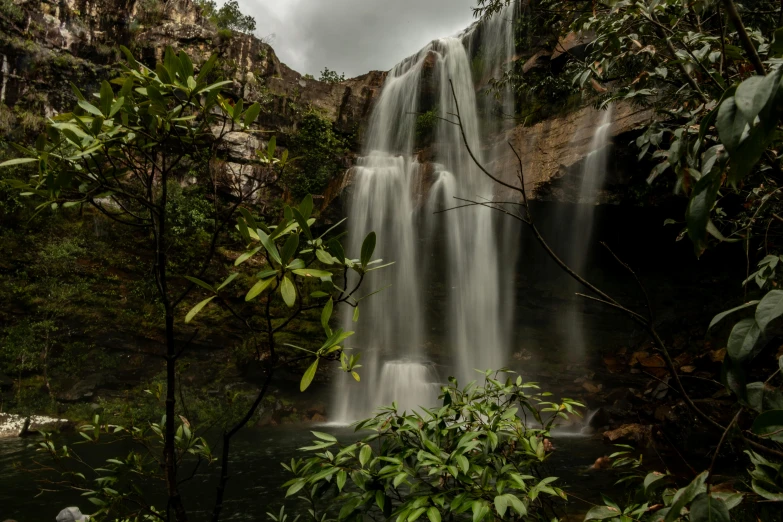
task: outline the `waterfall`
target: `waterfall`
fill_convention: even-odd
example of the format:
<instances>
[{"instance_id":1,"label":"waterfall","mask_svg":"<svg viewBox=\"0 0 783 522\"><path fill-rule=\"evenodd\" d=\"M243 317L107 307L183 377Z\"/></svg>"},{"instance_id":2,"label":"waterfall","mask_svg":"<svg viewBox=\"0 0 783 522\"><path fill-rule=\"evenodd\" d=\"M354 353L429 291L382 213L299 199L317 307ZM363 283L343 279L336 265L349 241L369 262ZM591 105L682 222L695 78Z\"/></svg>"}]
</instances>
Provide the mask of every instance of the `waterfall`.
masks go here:
<instances>
[{"instance_id":1,"label":"waterfall","mask_svg":"<svg viewBox=\"0 0 783 522\"><path fill-rule=\"evenodd\" d=\"M352 185L347 204L348 228L347 251L358 252L364 235L373 230L378 233L377 257L396 262L392 267L369 274L364 281L373 289L391 286L361 304L361 320L355 325L346 314L343 328L357 330L347 345L362 353L361 385L343 374L335 382L331 418L339 424L370 414L374 408L395 401L402 410L431 404L437 396L438 386L449 375L456 375L463 383L476 377L474 369L501 368L508 360L511 315L506 308L513 294L509 290L514 262L504 258L507 252L494 212L481 206L437 215L433 212L457 205L454 196L472 199L493 198L493 184L470 160L459 128L441 119L453 119L456 110L451 84L458 101L466 139L474 153L481 155L479 107L469 51L480 39L486 68L496 75L514 54L510 7L486 23L476 23L461 35L437 40L391 69L371 116L365 142L365 153L351 173ZM436 108L440 118L434 132L430 159L420 162L416 140L417 114ZM502 92L502 103L513 112L513 98ZM435 307L438 324L428 324L429 308ZM504 126L492 124L488 128L497 133ZM441 299L427 301L436 289ZM433 331L446 333L433 340Z\"/></svg>"},{"instance_id":2,"label":"waterfall","mask_svg":"<svg viewBox=\"0 0 783 522\"><path fill-rule=\"evenodd\" d=\"M593 242L593 229L595 209L598 202L599 191L603 189L609 156L613 108L611 104L601 115L591 140L588 154L584 161L581 171L581 183L577 205L569 234L570 262L573 269L580 275L584 275L587 267L587 255ZM578 361L585 356L585 345L583 319L583 301L578 301L566 311L564 324L569 355ZM581 290L576 282L569 280L571 294ZM593 125L593 119L591 114L587 125Z\"/></svg>"}]
</instances>

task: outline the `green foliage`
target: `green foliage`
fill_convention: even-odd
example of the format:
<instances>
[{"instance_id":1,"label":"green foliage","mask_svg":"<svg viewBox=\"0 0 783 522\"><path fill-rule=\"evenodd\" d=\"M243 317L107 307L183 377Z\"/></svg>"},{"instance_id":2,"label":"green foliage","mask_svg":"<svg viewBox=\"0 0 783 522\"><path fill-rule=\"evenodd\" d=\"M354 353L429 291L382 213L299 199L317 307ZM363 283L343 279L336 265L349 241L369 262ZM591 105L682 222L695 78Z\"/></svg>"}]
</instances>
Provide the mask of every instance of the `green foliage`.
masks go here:
<instances>
[{"instance_id":1,"label":"green foliage","mask_svg":"<svg viewBox=\"0 0 783 522\"><path fill-rule=\"evenodd\" d=\"M342 158L346 150L346 143L334 130L331 122L312 110L304 115L291 139L291 156L295 159L294 166L285 177L284 181L294 198L300 199L309 194L322 194L330 180L341 173L345 168L342 162Z\"/></svg>"},{"instance_id":2,"label":"green foliage","mask_svg":"<svg viewBox=\"0 0 783 522\"><path fill-rule=\"evenodd\" d=\"M280 298L289 310L285 324L304 309L321 308L321 321L325 339L316 351L292 345L295 349L309 354L313 359L301 380L300 390L305 391L312 382L321 360L340 361L341 367L358 381L359 354L348 356L342 345L354 332L330 328L330 322L335 306L343 303L357 310L362 300L369 296L355 298L356 289L348 291L335 284L332 277L350 269L363 277L367 273L389 265L376 266L381 260L372 261L376 238L375 233L370 232L362 245L360 259L353 259L346 257L334 226L319 236L314 235L312 228L317 222L312 216L313 199L309 195L296 207L285 206L283 219L277 226L268 226L256 220L249 210L242 208L237 228L248 249L236 259L235 266L252 266L254 283L245 294L245 302L257 303L262 295L268 304L275 297ZM223 296L240 273L234 272L221 282L213 285L189 276L191 282L213 294L197 303L186 315L185 322L189 323L210 303ZM267 331L274 337L279 328ZM269 155L273 155L274 149L270 148Z\"/></svg>"},{"instance_id":3,"label":"green foliage","mask_svg":"<svg viewBox=\"0 0 783 522\"><path fill-rule=\"evenodd\" d=\"M416 120L415 129L416 142L417 146L426 146L432 143L438 122L438 108L433 108L426 112L418 115Z\"/></svg>"},{"instance_id":4,"label":"green foliage","mask_svg":"<svg viewBox=\"0 0 783 522\"><path fill-rule=\"evenodd\" d=\"M333 84L338 83L345 81L344 73L339 75L336 71L331 70L325 66L320 75L319 81Z\"/></svg>"},{"instance_id":5,"label":"green foliage","mask_svg":"<svg viewBox=\"0 0 783 522\"><path fill-rule=\"evenodd\" d=\"M296 496L310 505L310 515L313 520L359 520L367 517L412 522L425 515L432 522L470 517L477 522L484 520L529 519L544 514L545 497L566 498L566 493L554 485L555 477L539 478L538 469L549 457L547 438L559 419L575 413L582 405L566 398L559 403L548 401L547 394L536 392L537 386L509 376L502 383L497 373L486 371L484 387L473 382L461 389L453 377L441 393L442 406L401 413L395 404L380 409L377 415L356 424L356 432L370 431L369 435L357 442L342 444L332 435L316 432L314 444L303 449L312 455L305 459L295 459L283 466L295 476L285 484L287 497ZM541 428L530 428L522 419L523 412L540 423Z\"/></svg>"},{"instance_id":6,"label":"green foliage","mask_svg":"<svg viewBox=\"0 0 783 522\"><path fill-rule=\"evenodd\" d=\"M213 23L221 30L228 30L230 35L230 31L236 31L244 33L251 34L256 30L256 22L254 17L242 13L237 0L228 0L219 8L214 0L197 0L196 3L201 9L203 15Z\"/></svg>"}]
</instances>

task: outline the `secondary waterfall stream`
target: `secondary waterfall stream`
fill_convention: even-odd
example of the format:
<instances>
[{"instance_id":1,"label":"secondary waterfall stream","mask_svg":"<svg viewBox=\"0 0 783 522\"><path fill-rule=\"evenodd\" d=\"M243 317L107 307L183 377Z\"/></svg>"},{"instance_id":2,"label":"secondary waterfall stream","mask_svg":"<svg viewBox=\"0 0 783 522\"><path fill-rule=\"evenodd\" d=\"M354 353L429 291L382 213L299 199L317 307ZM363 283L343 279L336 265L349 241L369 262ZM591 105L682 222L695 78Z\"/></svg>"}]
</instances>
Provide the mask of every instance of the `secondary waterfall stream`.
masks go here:
<instances>
[{"instance_id":1,"label":"secondary waterfall stream","mask_svg":"<svg viewBox=\"0 0 783 522\"><path fill-rule=\"evenodd\" d=\"M415 55L404 60L390 71L371 117L365 142L366 152L352 172L352 192L348 204L348 251L357 252L365 235L374 229L379 237L376 256L396 263L390 269L374 272L368 279L373 288L389 287L361 304L361 321L355 326L346 315L344 328L357 330L348 344L362 353L362 386L352 382L350 376L340 375L335 386L331 420L346 423L370 413L375 407L396 401L402 410L432 403L440 385L448 375L456 375L463 383L475 378L474 369L499 368L507 363L510 347L510 314L504 307L512 298L513 249L505 251L496 216L489 209L478 207L437 215L433 212L456 205L455 196L475 200L492 199L493 185L471 162L459 127L442 120L454 118L458 102L465 139L476 154L480 154L480 132L500 132L504 122L494 113L481 122L473 72L484 77L499 76L513 57L512 4L487 22L475 24L461 35L433 41ZM441 281L443 298L438 304L446 336L433 344L442 344L440 359L429 348L425 301L433 291L433 280ZM416 153L416 115L427 110L438 111L430 160L421 162ZM501 89L497 113L513 113L513 96ZM480 50L480 62L472 62L467 49ZM444 251L436 258L433 250L436 242ZM426 98L431 106L423 107Z\"/></svg>"}]
</instances>

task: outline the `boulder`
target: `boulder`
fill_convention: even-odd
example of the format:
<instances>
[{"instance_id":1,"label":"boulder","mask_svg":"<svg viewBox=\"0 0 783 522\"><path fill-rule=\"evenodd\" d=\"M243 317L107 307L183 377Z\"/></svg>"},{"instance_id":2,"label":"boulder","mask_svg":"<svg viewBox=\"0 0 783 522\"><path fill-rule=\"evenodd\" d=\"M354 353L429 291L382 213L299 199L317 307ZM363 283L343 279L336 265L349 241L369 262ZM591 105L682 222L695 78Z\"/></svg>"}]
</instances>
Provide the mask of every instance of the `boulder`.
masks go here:
<instances>
[{"instance_id":1,"label":"boulder","mask_svg":"<svg viewBox=\"0 0 783 522\"><path fill-rule=\"evenodd\" d=\"M650 443L652 436L652 426L639 424L626 424L614 430L604 432L603 437L607 442L616 443L635 443L641 445Z\"/></svg>"},{"instance_id":2,"label":"boulder","mask_svg":"<svg viewBox=\"0 0 783 522\"><path fill-rule=\"evenodd\" d=\"M101 374L95 374L77 382L68 390L57 394L56 398L63 402L75 402L92 399L97 388L105 382L105 377Z\"/></svg>"}]
</instances>

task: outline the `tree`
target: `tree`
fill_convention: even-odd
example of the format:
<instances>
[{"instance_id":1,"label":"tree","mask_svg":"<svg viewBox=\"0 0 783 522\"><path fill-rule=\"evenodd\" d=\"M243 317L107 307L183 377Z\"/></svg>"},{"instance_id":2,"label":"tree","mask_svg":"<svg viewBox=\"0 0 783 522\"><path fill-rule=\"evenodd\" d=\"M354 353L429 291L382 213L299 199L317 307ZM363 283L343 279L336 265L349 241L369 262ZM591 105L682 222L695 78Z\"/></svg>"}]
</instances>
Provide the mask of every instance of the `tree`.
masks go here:
<instances>
[{"instance_id":1,"label":"tree","mask_svg":"<svg viewBox=\"0 0 783 522\"><path fill-rule=\"evenodd\" d=\"M198 287L212 293L185 313L184 322L189 323L213 300L232 313L257 340L257 359L265 364L265 382L249 409L223 432L222 465L212 520L219 521L227 482L230 440L255 414L279 366L314 358L302 379L302 390L310 386L321 360L335 360L358 380L358 355L345 355L342 343L353 333L330 329L329 320L335 307L343 303L355 308L354 319L358 320L359 289L365 273L382 267L371 259L376 241L374 232L367 236L358 259L347 258L339 241L338 224L316 237L311 227L315 222L312 197L307 196L298 207L285 206L279 225L268 225L246 208L255 196L279 180L289 160L287 150L278 157L274 137L249 168L237 173L223 160L225 135L237 129L248 130L260 112L258 103L245 108L242 100L229 100L220 91L229 81L207 82L217 63L214 55L196 72L186 53L176 54L170 47L154 72L136 61L128 50L123 48L128 60L123 73L112 82L120 87L118 92L106 81L92 103L74 86L78 102L74 112L55 118L33 148L19 147L27 157L6 161L2 166L34 164L38 167L28 183L16 180L15 187L47 200L38 209L89 205L111 219L147 233L155 255L152 265L165 332L165 413L161 422L140 427L107 425L98 417L80 432L87 440L98 442L102 433L129 437L147 451L133 451L126 457L109 459L99 472L92 489L72 481L86 481L84 472L67 467L67 461L84 464L69 446L57 447L48 439L40 447L51 455L70 484L86 493L102 512L115 513L129 503L137 510L131 514L163 518L133 485L133 478L152 477L163 468L169 505L179 522L189 518L179 491L178 469L187 457L194 457L200 462L214 462L210 447L177 407L177 362L190 344L176 340L178 312ZM214 192L210 206L197 205L188 212L188 222L196 215L203 226L212 223L212 231L202 251L194 256L190 250L176 259L171 254L180 243L182 202L172 196L173 183L195 174L201 183L209 185ZM257 279L245 296L246 309L238 309L227 287L243 273L235 272L216 284L205 282L221 241L227 238L229 222L236 222L236 229L248 251L237 259L235 265L249 268L244 280ZM277 335L303 312L319 308L326 338L321 348L305 356L282 360ZM360 282L351 289L341 288L332 281L333 270L344 275L350 269L360 272ZM254 310L255 299L266 292L264 301ZM279 311L280 298L287 309Z\"/></svg>"},{"instance_id":2,"label":"tree","mask_svg":"<svg viewBox=\"0 0 783 522\"><path fill-rule=\"evenodd\" d=\"M327 67L325 67L320 76L319 81L333 84L338 83L345 81L344 73L339 75L336 71L331 70Z\"/></svg>"},{"instance_id":3,"label":"tree","mask_svg":"<svg viewBox=\"0 0 783 522\"><path fill-rule=\"evenodd\" d=\"M213 203L214 224L210 244L192 270L197 275L204 275L213 259L219 238L240 204L279 178L274 169L261 168L253 180L211 166L211 160L220 158L224 136L233 129L249 127L261 110L258 103L245 108L241 99L234 102L221 95L221 88L231 81L208 82L218 59L213 55L196 73L189 56L167 47L164 59L154 71L138 62L127 49L123 48L127 61L122 74L111 83L104 81L98 94L88 99L73 85L78 102L73 112L61 115L49 122L45 133L39 136L34 148L19 147L26 157L3 162L2 166L36 164L37 170L28 183L15 179L10 182L25 193L46 199L37 209L89 205L111 219L149 234L151 249L155 252L152 267L164 324L166 375L167 383L162 461L170 505L179 521L188 520L177 482L176 423L176 364L186 346L176 340L175 322L178 308L197 285L171 284L169 249L171 241L169 184L179 179L194 165L203 168L197 174L214 188L228 191L234 199L223 206L217 197Z\"/></svg>"},{"instance_id":4,"label":"tree","mask_svg":"<svg viewBox=\"0 0 783 522\"><path fill-rule=\"evenodd\" d=\"M219 8L214 0L197 0L197 4L201 7L203 15L213 23L220 29L236 31L251 34L256 30L256 22L254 17L250 15L245 15L241 11L237 0L228 0Z\"/></svg>"}]
</instances>

